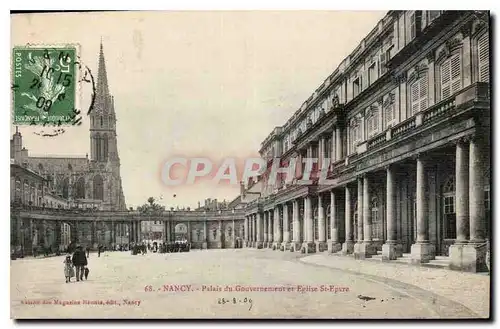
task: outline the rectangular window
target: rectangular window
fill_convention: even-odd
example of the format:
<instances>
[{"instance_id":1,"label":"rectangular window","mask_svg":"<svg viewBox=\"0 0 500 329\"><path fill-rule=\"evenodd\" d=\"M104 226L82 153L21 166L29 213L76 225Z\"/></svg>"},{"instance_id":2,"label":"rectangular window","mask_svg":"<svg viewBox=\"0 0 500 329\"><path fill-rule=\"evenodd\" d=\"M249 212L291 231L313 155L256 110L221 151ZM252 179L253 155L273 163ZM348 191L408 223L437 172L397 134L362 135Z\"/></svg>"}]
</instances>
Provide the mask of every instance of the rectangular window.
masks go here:
<instances>
[{"instance_id":1,"label":"rectangular window","mask_svg":"<svg viewBox=\"0 0 500 329\"><path fill-rule=\"evenodd\" d=\"M368 69L368 85L369 85L373 84L376 79L375 67L375 63L372 63Z\"/></svg>"},{"instance_id":2,"label":"rectangular window","mask_svg":"<svg viewBox=\"0 0 500 329\"><path fill-rule=\"evenodd\" d=\"M440 72L441 76L441 100L445 99L461 89L462 88L461 71L461 58L460 54L455 54L445 61L441 66Z\"/></svg>"},{"instance_id":3,"label":"rectangular window","mask_svg":"<svg viewBox=\"0 0 500 329\"><path fill-rule=\"evenodd\" d=\"M441 11L437 10L439 11L433 10L435 11L430 10L432 11L427 11L428 24L430 24L433 20L437 18L441 15Z\"/></svg>"},{"instance_id":4,"label":"rectangular window","mask_svg":"<svg viewBox=\"0 0 500 329\"><path fill-rule=\"evenodd\" d=\"M395 98L395 94L392 92L385 97L383 105L384 111L384 115L386 127L387 127L396 119Z\"/></svg>"},{"instance_id":5,"label":"rectangular window","mask_svg":"<svg viewBox=\"0 0 500 329\"><path fill-rule=\"evenodd\" d=\"M410 89L411 111L411 115L414 115L419 112L427 108L428 88L428 81L427 74L425 74L412 84Z\"/></svg>"},{"instance_id":6,"label":"rectangular window","mask_svg":"<svg viewBox=\"0 0 500 329\"><path fill-rule=\"evenodd\" d=\"M478 81L483 82L489 83L490 76L489 69L489 37L488 33L484 33L478 40Z\"/></svg>"},{"instance_id":7,"label":"rectangular window","mask_svg":"<svg viewBox=\"0 0 500 329\"><path fill-rule=\"evenodd\" d=\"M355 153L358 140L358 135L360 130L358 125L355 126L351 126L350 129L350 154L351 154Z\"/></svg>"},{"instance_id":8,"label":"rectangular window","mask_svg":"<svg viewBox=\"0 0 500 329\"><path fill-rule=\"evenodd\" d=\"M409 28L410 36L409 34L410 40L413 40L416 36L416 12L414 11L409 14Z\"/></svg>"},{"instance_id":9,"label":"rectangular window","mask_svg":"<svg viewBox=\"0 0 500 329\"><path fill-rule=\"evenodd\" d=\"M353 82L353 98L357 96L360 92L360 86L361 88L360 79L358 76Z\"/></svg>"}]
</instances>

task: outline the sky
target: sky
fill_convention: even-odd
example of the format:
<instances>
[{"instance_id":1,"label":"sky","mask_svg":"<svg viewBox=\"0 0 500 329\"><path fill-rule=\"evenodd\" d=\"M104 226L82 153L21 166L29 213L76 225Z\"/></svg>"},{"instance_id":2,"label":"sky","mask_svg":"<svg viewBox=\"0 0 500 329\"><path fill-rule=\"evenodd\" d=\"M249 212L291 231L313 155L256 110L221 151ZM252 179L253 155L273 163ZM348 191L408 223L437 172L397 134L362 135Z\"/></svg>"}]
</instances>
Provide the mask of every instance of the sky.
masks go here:
<instances>
[{"instance_id":1,"label":"sky","mask_svg":"<svg viewBox=\"0 0 500 329\"><path fill-rule=\"evenodd\" d=\"M11 16L11 46L30 44L54 45L59 44L78 44L81 59L96 75L99 47L102 38L110 91L114 97L117 120L118 149L121 162L121 173L124 195L128 207L142 205L151 195L165 206L194 207L207 198L230 201L239 195L239 185L217 184L204 179L192 185L168 186L162 182L160 169L166 161L175 157L205 157L214 160L214 168L225 158L244 159L257 156L261 143L275 127L283 124L352 51L386 13L379 11L224 11L170 11L144 12L27 14ZM32 155L84 156L90 152L89 119L85 115L81 126L67 128L65 134L50 138L36 135L40 128L20 127L24 145ZM81 105L84 109L90 101L91 90L84 85L81 89Z\"/></svg>"}]
</instances>

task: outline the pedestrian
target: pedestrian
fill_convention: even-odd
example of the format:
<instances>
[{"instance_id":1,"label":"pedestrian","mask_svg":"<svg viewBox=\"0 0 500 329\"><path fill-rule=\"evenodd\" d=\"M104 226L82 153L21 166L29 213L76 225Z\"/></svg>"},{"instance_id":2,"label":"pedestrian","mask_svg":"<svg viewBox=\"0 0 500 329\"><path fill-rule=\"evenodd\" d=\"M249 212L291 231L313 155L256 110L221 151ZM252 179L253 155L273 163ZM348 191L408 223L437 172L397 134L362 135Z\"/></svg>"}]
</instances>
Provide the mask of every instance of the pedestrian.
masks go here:
<instances>
[{"instance_id":1,"label":"pedestrian","mask_svg":"<svg viewBox=\"0 0 500 329\"><path fill-rule=\"evenodd\" d=\"M98 247L98 256L99 258L102 251L103 247L104 246L100 245Z\"/></svg>"},{"instance_id":2,"label":"pedestrian","mask_svg":"<svg viewBox=\"0 0 500 329\"><path fill-rule=\"evenodd\" d=\"M86 249L86 257L89 258L90 252L90 247L87 246Z\"/></svg>"},{"instance_id":3,"label":"pedestrian","mask_svg":"<svg viewBox=\"0 0 500 329\"><path fill-rule=\"evenodd\" d=\"M87 267L88 261L87 263L87 258L84 251L83 252L82 246L77 246L76 251L73 253L72 262L76 269L76 277L77 281L83 281L84 269L86 265Z\"/></svg>"},{"instance_id":4,"label":"pedestrian","mask_svg":"<svg viewBox=\"0 0 500 329\"><path fill-rule=\"evenodd\" d=\"M75 272L73 266L71 258L71 255L67 255L63 263L64 263L64 272L66 280L66 284L67 283L71 282L71 277L75 276Z\"/></svg>"}]
</instances>

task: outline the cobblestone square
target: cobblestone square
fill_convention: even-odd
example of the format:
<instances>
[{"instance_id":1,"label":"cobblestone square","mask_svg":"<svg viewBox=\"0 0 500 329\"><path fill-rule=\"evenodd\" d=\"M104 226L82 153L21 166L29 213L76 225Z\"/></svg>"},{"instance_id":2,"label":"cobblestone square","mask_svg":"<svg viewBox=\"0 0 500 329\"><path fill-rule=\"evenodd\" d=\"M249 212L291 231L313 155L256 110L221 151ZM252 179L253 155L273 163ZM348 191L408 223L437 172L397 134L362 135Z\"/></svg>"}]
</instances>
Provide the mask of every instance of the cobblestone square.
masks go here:
<instances>
[{"instance_id":1,"label":"cobblestone square","mask_svg":"<svg viewBox=\"0 0 500 329\"><path fill-rule=\"evenodd\" d=\"M89 260L90 275L88 281L66 283L63 274L63 256L41 259L25 258L11 262L11 317L16 318L241 318L344 318L352 319L375 318L464 318L481 316L462 304L435 293L432 286L419 286L388 278L378 272L371 275L354 272L352 268L348 270L330 268L324 259L334 263L337 257L322 254L306 257L298 253L263 250L238 249L234 250L194 250L188 253L132 255L128 252L107 252L100 257L91 253ZM489 276L475 275L481 283L489 285ZM255 289L282 289L284 291L236 291ZM462 273L449 271L449 279ZM339 266L347 267L346 261L339 260ZM419 275L418 270L413 269L415 275ZM457 288L456 294L462 293Z\"/></svg>"}]
</instances>

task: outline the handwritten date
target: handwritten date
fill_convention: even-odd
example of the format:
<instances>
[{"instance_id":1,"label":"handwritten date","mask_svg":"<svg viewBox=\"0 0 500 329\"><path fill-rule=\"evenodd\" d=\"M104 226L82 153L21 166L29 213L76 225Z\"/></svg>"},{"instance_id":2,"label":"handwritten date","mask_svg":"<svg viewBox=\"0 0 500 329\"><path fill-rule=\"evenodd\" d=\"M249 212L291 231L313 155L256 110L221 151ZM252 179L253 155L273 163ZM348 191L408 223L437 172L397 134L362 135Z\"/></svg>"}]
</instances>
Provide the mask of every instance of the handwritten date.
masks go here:
<instances>
[{"instance_id":1,"label":"handwritten date","mask_svg":"<svg viewBox=\"0 0 500 329\"><path fill-rule=\"evenodd\" d=\"M249 305L249 312L252 308L253 304L253 300L251 298L243 297L245 298L238 297L234 297L232 298L217 298L217 303L221 305L235 305L240 304L240 305L244 304Z\"/></svg>"}]
</instances>

